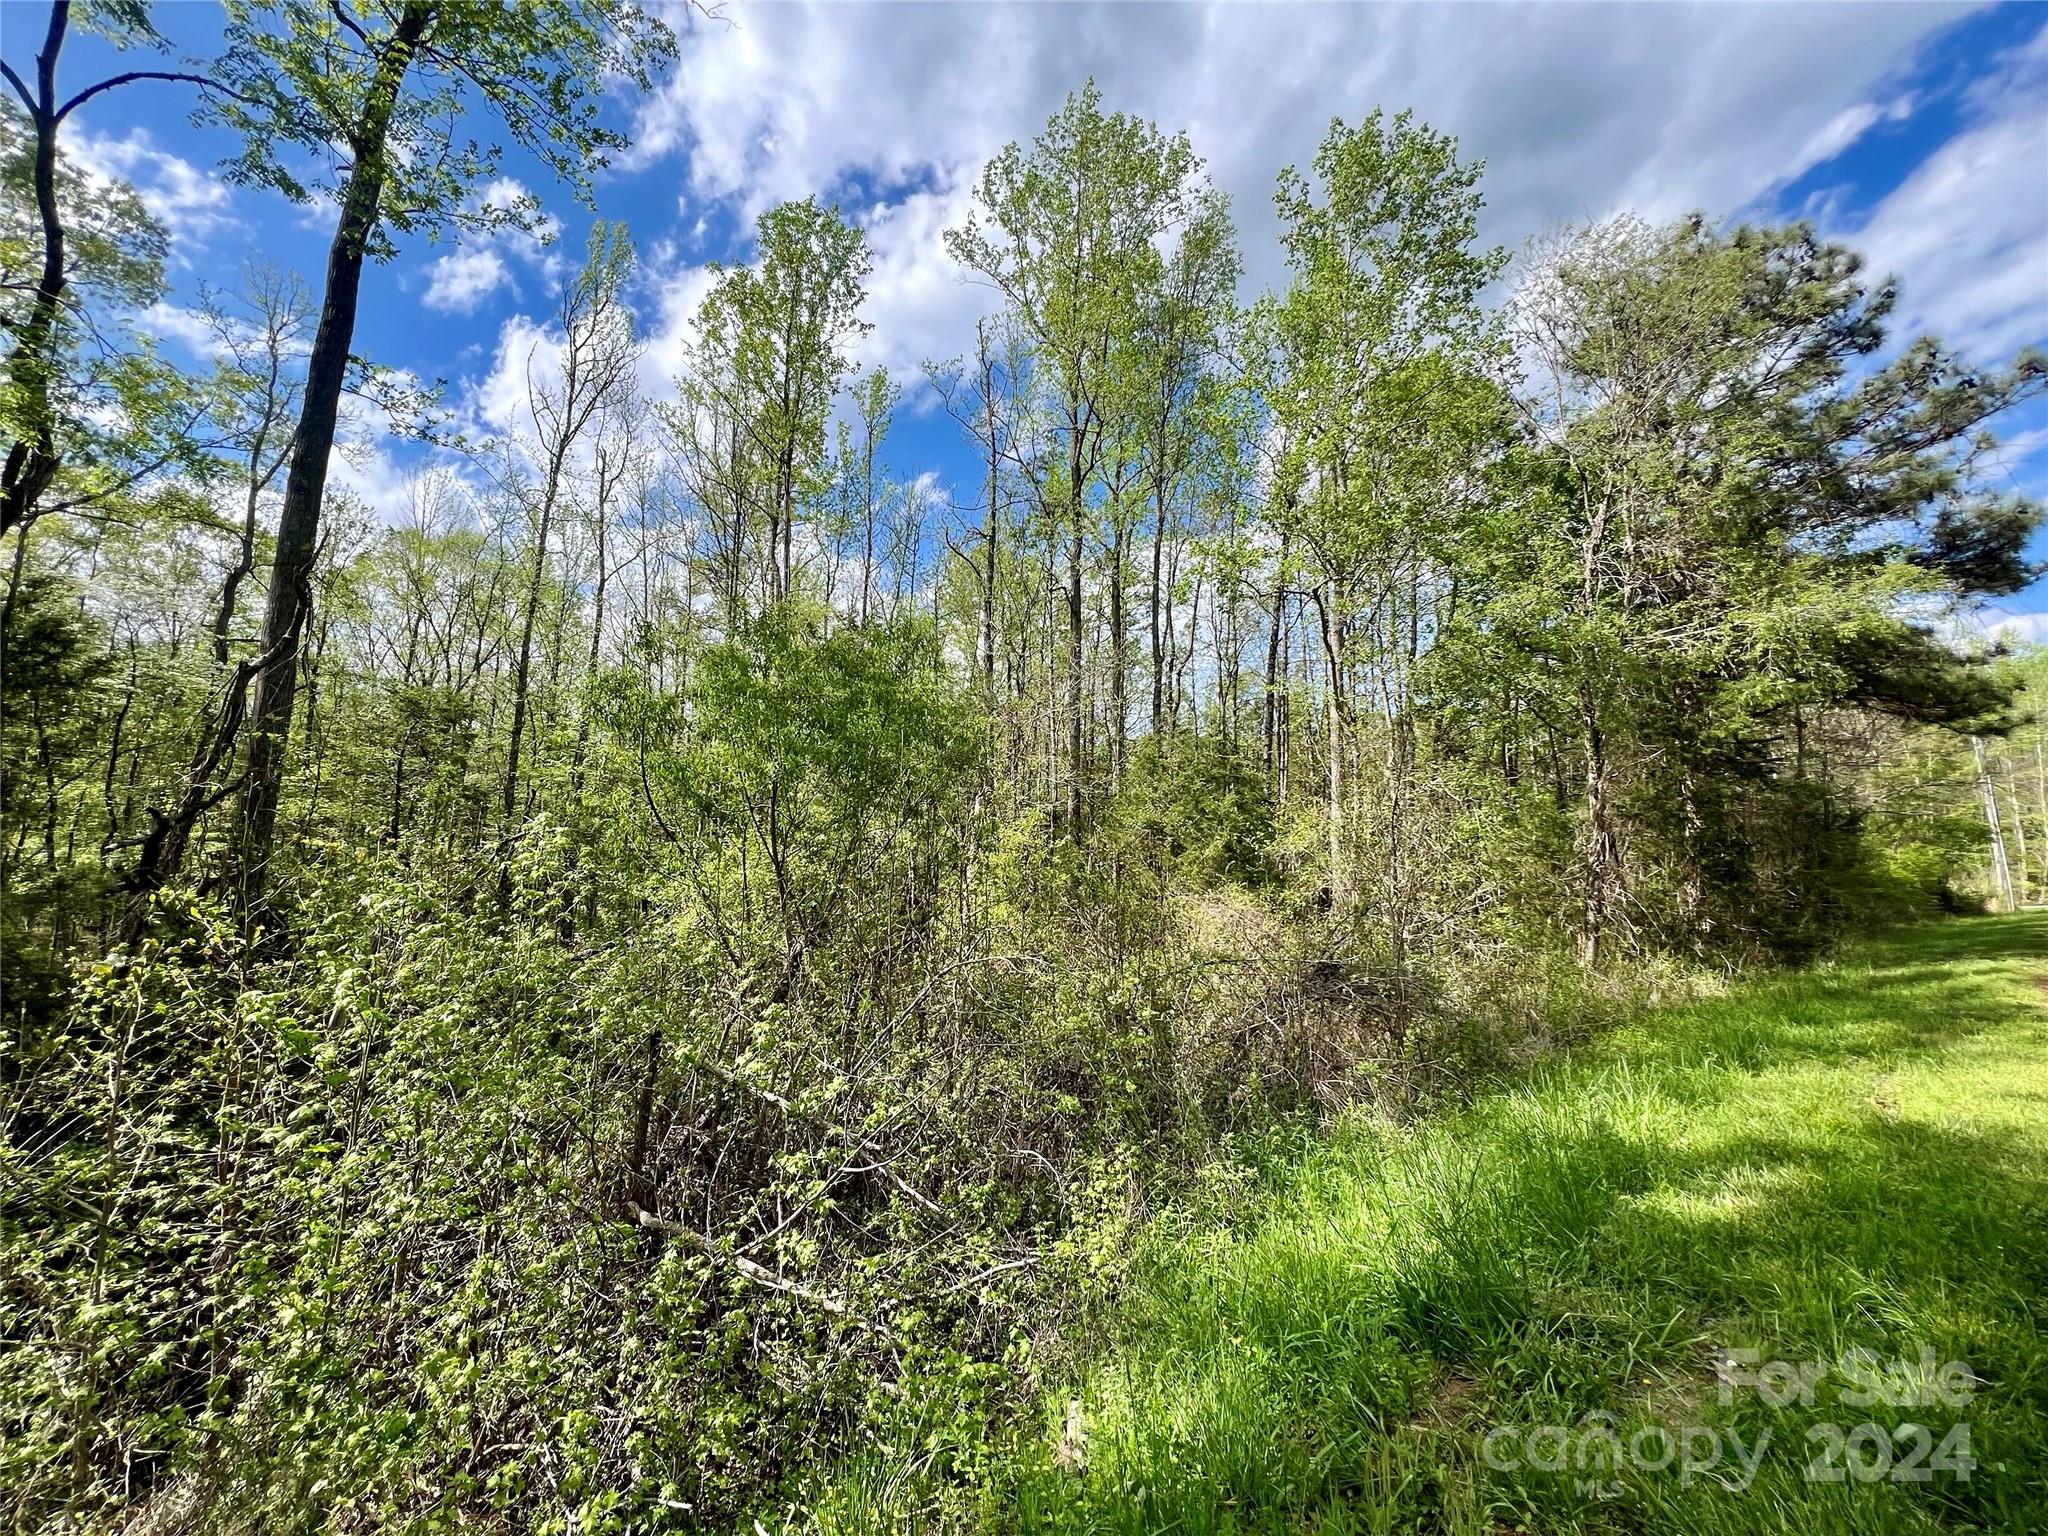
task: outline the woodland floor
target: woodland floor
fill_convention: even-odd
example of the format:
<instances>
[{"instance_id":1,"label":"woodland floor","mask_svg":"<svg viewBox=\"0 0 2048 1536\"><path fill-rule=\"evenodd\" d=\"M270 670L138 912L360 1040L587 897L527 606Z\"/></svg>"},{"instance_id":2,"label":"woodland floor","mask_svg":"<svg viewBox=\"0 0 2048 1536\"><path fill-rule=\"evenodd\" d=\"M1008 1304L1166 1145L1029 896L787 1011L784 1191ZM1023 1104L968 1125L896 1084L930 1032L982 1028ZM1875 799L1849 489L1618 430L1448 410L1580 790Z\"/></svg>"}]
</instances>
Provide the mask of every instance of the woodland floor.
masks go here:
<instances>
[{"instance_id":1,"label":"woodland floor","mask_svg":"<svg viewBox=\"0 0 2048 1536\"><path fill-rule=\"evenodd\" d=\"M1791 1532L2048 1531L2048 913L1936 923L1866 943L1810 970L1743 982L1713 1000L1657 1012L1448 1113L1404 1129L1362 1119L1151 1233L1120 1317L1079 1378L1045 1385L1041 1420L986 1447L965 1508L928 1459L856 1462L805 1525L850 1530L973 1528L1105 1532ZM1747 1350L1760 1362L1824 1363L1807 1402L1720 1380L1721 1352ZM1886 1362L1964 1362L1941 1402L1929 1382L1898 1373L1890 1401L1858 1402L1857 1349Z\"/></svg>"}]
</instances>

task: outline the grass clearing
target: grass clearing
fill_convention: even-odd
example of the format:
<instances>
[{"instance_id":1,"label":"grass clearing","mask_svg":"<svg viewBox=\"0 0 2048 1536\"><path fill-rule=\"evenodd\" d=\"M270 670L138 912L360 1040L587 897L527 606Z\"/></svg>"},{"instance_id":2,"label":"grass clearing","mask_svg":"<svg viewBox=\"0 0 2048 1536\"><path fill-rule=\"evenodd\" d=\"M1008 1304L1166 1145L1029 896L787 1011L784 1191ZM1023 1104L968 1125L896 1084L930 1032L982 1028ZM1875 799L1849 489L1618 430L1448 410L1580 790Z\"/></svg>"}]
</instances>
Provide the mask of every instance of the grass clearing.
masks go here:
<instances>
[{"instance_id":1,"label":"grass clearing","mask_svg":"<svg viewBox=\"0 0 2048 1536\"><path fill-rule=\"evenodd\" d=\"M1872 942L1810 970L1753 980L1710 1002L1661 1011L1448 1114L1404 1130L1361 1116L1221 1215L1156 1226L1141 1257L1120 1328L1083 1379L1047 1389L1042 1426L986 1460L966 1523L982 1528L1071 1532L1765 1532L1832 1533L2048 1530L2048 993L2048 913L1937 924ZM847 1531L925 1529L937 1522L927 1475L857 1469L818 1524ZM1881 1361L1964 1361L1976 1376L1967 1405L1846 1401L1858 1349ZM1762 1362L1825 1362L1808 1401L1779 1403L1716 1374L1721 1351L1749 1350ZM1970 1476L1958 1476L1955 1424L1967 1424ZM1925 1482L1885 1471L1911 1462L1930 1470Z\"/></svg>"}]
</instances>

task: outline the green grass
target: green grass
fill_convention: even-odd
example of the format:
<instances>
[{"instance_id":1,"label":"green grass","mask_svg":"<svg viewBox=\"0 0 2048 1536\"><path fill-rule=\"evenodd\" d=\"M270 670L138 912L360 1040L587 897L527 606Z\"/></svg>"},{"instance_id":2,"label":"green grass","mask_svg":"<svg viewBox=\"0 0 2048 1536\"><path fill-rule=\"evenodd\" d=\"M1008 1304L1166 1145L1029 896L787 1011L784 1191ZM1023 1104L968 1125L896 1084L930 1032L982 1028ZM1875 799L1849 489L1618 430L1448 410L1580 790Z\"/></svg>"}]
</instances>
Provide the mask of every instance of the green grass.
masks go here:
<instances>
[{"instance_id":1,"label":"green grass","mask_svg":"<svg viewBox=\"0 0 2048 1536\"><path fill-rule=\"evenodd\" d=\"M1075 1532L1793 1532L2048 1531L2048 1347L2043 1343L2048 1234L2048 914L1942 923L1864 946L1816 969L1747 982L1716 1001L1655 1013L1456 1112L1405 1130L1359 1118L1240 1202L1236 1217L1160 1225L1141 1256L1120 1328L1083 1378L1045 1391L1042 1429L996 1448L962 1523L988 1529ZM1723 1397L1716 1352L1754 1348L1762 1360L1839 1362L1851 1349L1916 1360L1924 1347L1980 1377L1967 1406L1850 1406L1836 1364L1807 1405L1774 1406L1749 1387ZM1770 1437L1747 1488L1731 1488L1729 1463L1686 1477L1678 1466L1494 1470L1481 1455L1489 1431L1511 1453L1531 1426L1564 1425L1576 1454L1588 1424L1610 1424L1622 1444L1654 1426L1706 1436ZM1936 1472L1927 1483L1810 1480L1816 1424L1969 1427L1972 1476ZM821 1526L904 1531L938 1524L926 1477L857 1472ZM1086 1443L1076 1461L1068 1400L1078 1398Z\"/></svg>"}]
</instances>

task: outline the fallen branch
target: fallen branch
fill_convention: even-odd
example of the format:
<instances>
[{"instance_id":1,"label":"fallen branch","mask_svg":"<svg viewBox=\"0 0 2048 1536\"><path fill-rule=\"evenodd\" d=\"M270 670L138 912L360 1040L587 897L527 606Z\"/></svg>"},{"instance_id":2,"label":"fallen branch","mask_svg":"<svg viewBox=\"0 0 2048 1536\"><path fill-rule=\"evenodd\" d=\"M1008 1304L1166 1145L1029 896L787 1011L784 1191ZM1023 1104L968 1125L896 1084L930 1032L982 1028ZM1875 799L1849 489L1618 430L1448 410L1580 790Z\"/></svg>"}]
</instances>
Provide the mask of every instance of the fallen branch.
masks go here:
<instances>
[{"instance_id":1,"label":"fallen branch","mask_svg":"<svg viewBox=\"0 0 2048 1536\"><path fill-rule=\"evenodd\" d=\"M851 1315L844 1303L785 1279L752 1260L720 1252L710 1240L688 1225L659 1217L630 1202L629 1207L638 1227L679 1240L715 1262L726 1264L756 1283L797 1297L837 1315Z\"/></svg>"},{"instance_id":2,"label":"fallen branch","mask_svg":"<svg viewBox=\"0 0 2048 1536\"><path fill-rule=\"evenodd\" d=\"M969 1289L1003 1272L1036 1265L1040 1260L1039 1255L1033 1254L1020 1258L996 1264L974 1275L957 1281L948 1288L949 1293Z\"/></svg>"},{"instance_id":3,"label":"fallen branch","mask_svg":"<svg viewBox=\"0 0 2048 1536\"><path fill-rule=\"evenodd\" d=\"M715 1263L729 1266L751 1281L766 1288L789 1295L837 1316L846 1317L852 1324L893 1340L893 1334L884 1326L856 1315L845 1302L781 1277L765 1267L744 1257L722 1252L709 1239L688 1225L659 1217L630 1202L628 1207L638 1227L682 1242Z\"/></svg>"}]
</instances>

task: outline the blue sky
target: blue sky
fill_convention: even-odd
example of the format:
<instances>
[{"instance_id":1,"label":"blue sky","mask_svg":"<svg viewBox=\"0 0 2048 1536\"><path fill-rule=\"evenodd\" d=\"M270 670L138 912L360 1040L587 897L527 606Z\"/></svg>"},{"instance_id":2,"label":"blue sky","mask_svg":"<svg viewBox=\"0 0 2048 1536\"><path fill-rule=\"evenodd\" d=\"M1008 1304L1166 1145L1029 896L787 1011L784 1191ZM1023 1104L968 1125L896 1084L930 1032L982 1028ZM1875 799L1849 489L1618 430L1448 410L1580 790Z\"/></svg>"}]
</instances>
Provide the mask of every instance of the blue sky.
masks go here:
<instances>
[{"instance_id":1,"label":"blue sky","mask_svg":"<svg viewBox=\"0 0 2048 1536\"><path fill-rule=\"evenodd\" d=\"M1237 213L1250 292L1282 278L1270 198L1278 169L1308 160L1331 117L1410 107L1488 162L1486 238L1515 247L1546 227L1632 208L1647 215L1807 216L1901 278L1901 331L1933 330L1986 364L2048 340L2048 7L2037 5L1242 5L758 5L736 0L719 22L676 11L683 52L673 76L647 97L611 96L604 110L635 146L595 187L596 213L628 223L643 255L637 302L649 347L642 381L659 393L676 367L709 260L744 260L753 217L780 199L820 193L866 224L875 261L861 361L888 367L912 387L885 455L893 474L971 497L977 476L953 426L915 386L920 362L961 352L990 297L951 266L939 235L963 213L979 164L1006 140L1030 138L1064 94L1092 74L1109 104L1188 131ZM504 172L538 195L563 232L551 248L522 236L408 248L366 277L356 351L447 385L449 403L472 434L502 429L560 276L579 251L591 216L514 153ZM67 125L74 154L136 182L173 234L173 294L151 321L175 346L193 331L184 313L202 282L231 283L252 253L318 278L329 232L324 214L221 183L212 172L228 145L189 124L186 88L143 84L100 97ZM2031 495L2048 494L2048 402L2036 402L2001 425L2010 442L1997 472ZM335 473L376 506L394 507L420 448L370 440ZM157 10L177 54L204 57L218 42L218 10L193 0ZM98 39L74 37L61 80L72 89L127 66ZM2016 632L2048 640L2048 582L1990 615ZM10 0L0 4L10 60L33 51L41 7Z\"/></svg>"}]
</instances>

